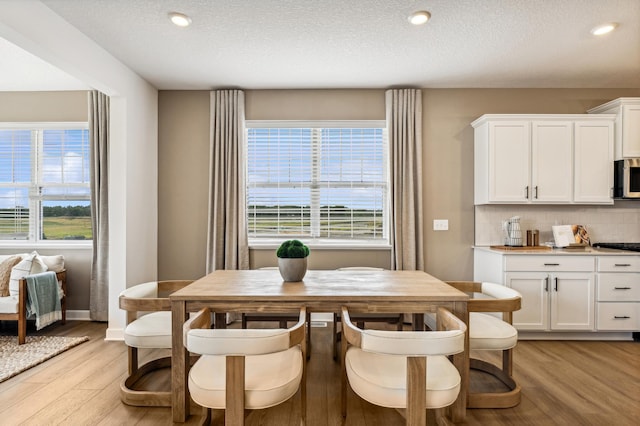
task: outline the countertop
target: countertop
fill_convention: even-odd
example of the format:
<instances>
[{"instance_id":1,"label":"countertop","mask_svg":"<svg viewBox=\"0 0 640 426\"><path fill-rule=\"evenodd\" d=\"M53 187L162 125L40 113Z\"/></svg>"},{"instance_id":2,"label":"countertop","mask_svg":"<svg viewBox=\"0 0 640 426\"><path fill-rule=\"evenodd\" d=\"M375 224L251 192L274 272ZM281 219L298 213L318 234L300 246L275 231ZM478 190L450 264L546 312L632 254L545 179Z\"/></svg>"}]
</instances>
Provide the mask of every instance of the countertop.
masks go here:
<instances>
[{"instance_id":1,"label":"countertop","mask_svg":"<svg viewBox=\"0 0 640 426\"><path fill-rule=\"evenodd\" d=\"M603 248L588 247L581 250L556 248L550 250L530 249L523 247L516 250L506 250L494 249L489 246L473 246L473 249L506 255L561 255L582 256L586 255L609 256L640 256L640 252Z\"/></svg>"}]
</instances>

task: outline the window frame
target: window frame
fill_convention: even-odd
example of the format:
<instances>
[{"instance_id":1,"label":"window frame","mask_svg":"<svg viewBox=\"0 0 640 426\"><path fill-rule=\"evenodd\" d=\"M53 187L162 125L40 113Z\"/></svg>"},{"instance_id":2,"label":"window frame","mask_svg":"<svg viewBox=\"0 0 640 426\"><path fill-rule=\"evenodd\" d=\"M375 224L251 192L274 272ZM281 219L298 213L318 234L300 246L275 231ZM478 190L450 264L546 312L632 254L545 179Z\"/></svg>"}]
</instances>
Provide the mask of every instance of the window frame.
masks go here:
<instances>
[{"instance_id":1,"label":"window frame","mask_svg":"<svg viewBox=\"0 0 640 426\"><path fill-rule=\"evenodd\" d=\"M48 201L57 201L63 198L39 194L35 194L36 190L50 185L43 184L43 156L44 145L41 137L34 137L34 131L39 132L50 130L89 130L89 121L66 121L64 122L0 122L0 130L31 130L31 181L22 185L16 184L12 186L23 186L28 188L28 199L29 211L34 213L30 214L29 227L29 234L27 239L4 240L0 238L0 249L8 248L23 249L36 248L69 249L77 248L81 249L92 247L93 243L92 239L78 240L66 240L62 239L52 240L41 239L43 224L42 203ZM71 201L87 201L91 203L90 190L88 198L67 196L63 199ZM56 186L64 187L85 186L85 184L64 183Z\"/></svg>"},{"instance_id":2,"label":"window frame","mask_svg":"<svg viewBox=\"0 0 640 426\"><path fill-rule=\"evenodd\" d=\"M388 138L388 128L385 120L245 120L244 125L243 183L245 194L245 221L248 217L247 207L248 203L248 133L250 128L308 128L312 129L339 128L375 128L382 129L384 164L383 164L386 186L383 205L383 238L377 240L365 239L314 238L306 236L298 237L294 236L290 237L300 239L312 249L348 249L387 250L391 247L390 232L390 157ZM286 237L281 235L280 237L248 237L248 246L253 249L276 249Z\"/></svg>"}]
</instances>

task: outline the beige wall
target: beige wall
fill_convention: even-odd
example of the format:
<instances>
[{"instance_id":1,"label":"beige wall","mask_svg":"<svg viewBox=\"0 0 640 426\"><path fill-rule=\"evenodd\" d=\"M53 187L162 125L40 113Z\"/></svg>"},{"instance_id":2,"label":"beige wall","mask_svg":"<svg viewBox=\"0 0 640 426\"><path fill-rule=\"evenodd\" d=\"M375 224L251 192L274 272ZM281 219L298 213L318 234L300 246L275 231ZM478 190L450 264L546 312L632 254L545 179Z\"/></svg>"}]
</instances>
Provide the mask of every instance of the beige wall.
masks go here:
<instances>
[{"instance_id":1,"label":"beige wall","mask_svg":"<svg viewBox=\"0 0 640 426\"><path fill-rule=\"evenodd\" d=\"M87 95L86 91L66 91L62 92L0 92L0 122L57 122L61 121L78 122L86 122L88 118ZM0 247L0 254L8 254L29 252L36 250L40 253L45 255L64 254L67 271L67 310L87 310L89 306L89 296L90 266L92 258L92 249L56 249L49 248L45 249L31 246L21 246L14 249L4 242Z\"/></svg>"},{"instance_id":2,"label":"beige wall","mask_svg":"<svg viewBox=\"0 0 640 426\"><path fill-rule=\"evenodd\" d=\"M583 113L590 108L621 96L640 96L639 89L423 89L424 193L424 226L426 271L444 279L471 279L473 275L474 214L473 197L473 134L470 123L484 113ZM209 142L209 91L160 91L159 96L159 244L158 252L159 278L198 278L205 273L206 224ZM384 119L384 89L370 90L280 90L246 91L246 119ZM389 267L389 252L384 250L360 250L356 251L315 250L309 261L310 268L325 269L353 265ZM251 267L275 266L276 260L272 250L251 250ZM432 231L433 219L449 219L449 231Z\"/></svg>"},{"instance_id":3,"label":"beige wall","mask_svg":"<svg viewBox=\"0 0 640 426\"><path fill-rule=\"evenodd\" d=\"M88 120L88 103L86 91L29 92L0 92L0 121L7 122L27 122L31 121L44 122L57 122L61 121L76 122L83 122Z\"/></svg>"}]
</instances>

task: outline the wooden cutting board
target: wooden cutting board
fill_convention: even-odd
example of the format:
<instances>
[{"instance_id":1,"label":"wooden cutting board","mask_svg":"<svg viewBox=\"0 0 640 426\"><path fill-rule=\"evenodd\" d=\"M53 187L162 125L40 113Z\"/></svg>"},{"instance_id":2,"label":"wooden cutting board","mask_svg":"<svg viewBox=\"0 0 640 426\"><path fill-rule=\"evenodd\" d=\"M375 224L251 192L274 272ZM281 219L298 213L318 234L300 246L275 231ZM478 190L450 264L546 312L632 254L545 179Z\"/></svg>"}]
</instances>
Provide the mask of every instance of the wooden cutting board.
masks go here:
<instances>
[{"instance_id":1,"label":"wooden cutting board","mask_svg":"<svg viewBox=\"0 0 640 426\"><path fill-rule=\"evenodd\" d=\"M510 251L552 251L552 248L547 246L524 246L520 247L514 246L494 245L496 246L490 246L490 248L495 250Z\"/></svg>"}]
</instances>

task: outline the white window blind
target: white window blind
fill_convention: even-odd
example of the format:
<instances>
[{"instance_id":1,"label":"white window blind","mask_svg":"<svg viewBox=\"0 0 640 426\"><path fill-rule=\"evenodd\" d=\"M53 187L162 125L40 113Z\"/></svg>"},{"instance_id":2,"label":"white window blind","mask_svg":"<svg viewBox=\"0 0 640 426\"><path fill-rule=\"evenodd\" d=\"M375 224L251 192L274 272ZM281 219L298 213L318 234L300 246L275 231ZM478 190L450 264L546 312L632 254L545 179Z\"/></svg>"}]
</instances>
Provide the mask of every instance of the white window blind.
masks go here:
<instances>
[{"instance_id":1,"label":"white window blind","mask_svg":"<svg viewBox=\"0 0 640 426\"><path fill-rule=\"evenodd\" d=\"M91 238L90 203L90 159L87 123L0 123L0 240L86 239Z\"/></svg>"},{"instance_id":2,"label":"white window blind","mask_svg":"<svg viewBox=\"0 0 640 426\"><path fill-rule=\"evenodd\" d=\"M303 123L279 122L275 123L247 122L247 207L249 238L255 240L273 238L300 238L336 241L354 241L387 242L387 226L388 158L384 124L379 122Z\"/></svg>"}]
</instances>

